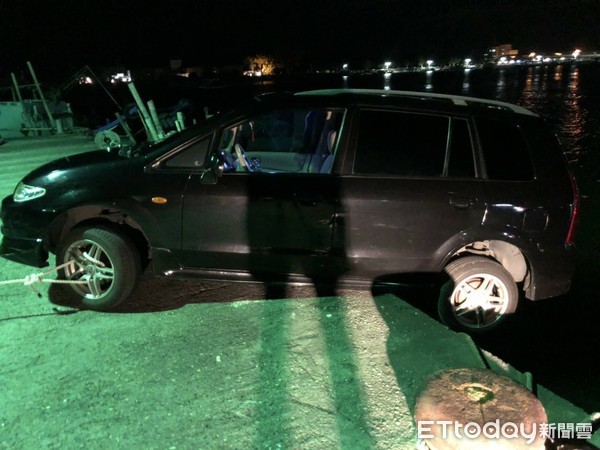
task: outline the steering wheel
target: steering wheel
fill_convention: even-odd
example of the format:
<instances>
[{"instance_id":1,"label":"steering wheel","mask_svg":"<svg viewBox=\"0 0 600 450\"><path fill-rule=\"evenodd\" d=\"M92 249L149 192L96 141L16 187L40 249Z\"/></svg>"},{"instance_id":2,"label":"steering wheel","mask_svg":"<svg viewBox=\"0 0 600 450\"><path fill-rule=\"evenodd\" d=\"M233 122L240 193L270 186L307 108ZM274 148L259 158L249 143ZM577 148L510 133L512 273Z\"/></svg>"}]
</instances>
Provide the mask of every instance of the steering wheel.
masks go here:
<instances>
[{"instance_id":1,"label":"steering wheel","mask_svg":"<svg viewBox=\"0 0 600 450\"><path fill-rule=\"evenodd\" d=\"M259 170L253 162L249 158L248 159L244 150L240 144L235 144L234 148L236 155L238 159L238 162L241 166L245 172L254 172Z\"/></svg>"}]
</instances>

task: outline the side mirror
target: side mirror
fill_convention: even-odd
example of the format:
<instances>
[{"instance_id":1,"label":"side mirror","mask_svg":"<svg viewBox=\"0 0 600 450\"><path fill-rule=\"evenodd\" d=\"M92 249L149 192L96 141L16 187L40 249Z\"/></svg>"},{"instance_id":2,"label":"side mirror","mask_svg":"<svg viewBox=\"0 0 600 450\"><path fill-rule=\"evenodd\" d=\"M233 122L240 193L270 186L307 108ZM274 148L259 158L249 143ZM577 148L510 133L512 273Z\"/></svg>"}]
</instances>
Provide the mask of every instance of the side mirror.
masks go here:
<instances>
[{"instance_id":1,"label":"side mirror","mask_svg":"<svg viewBox=\"0 0 600 450\"><path fill-rule=\"evenodd\" d=\"M223 175L224 169L224 164L216 159L211 159L208 165L210 166L202 173L200 180L202 184L209 185L213 185L217 183L218 179Z\"/></svg>"}]
</instances>

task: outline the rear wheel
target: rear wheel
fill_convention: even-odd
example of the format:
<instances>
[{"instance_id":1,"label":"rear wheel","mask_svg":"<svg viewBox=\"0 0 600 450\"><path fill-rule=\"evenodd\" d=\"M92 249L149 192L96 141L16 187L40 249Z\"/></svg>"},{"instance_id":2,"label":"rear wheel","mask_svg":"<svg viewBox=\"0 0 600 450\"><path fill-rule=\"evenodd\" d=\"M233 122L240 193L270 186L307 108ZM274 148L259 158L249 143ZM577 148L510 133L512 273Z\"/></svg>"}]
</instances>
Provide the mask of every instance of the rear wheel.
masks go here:
<instances>
[{"instance_id":1,"label":"rear wheel","mask_svg":"<svg viewBox=\"0 0 600 450\"><path fill-rule=\"evenodd\" d=\"M58 250L56 260L57 265L68 263L61 271L62 279L83 282L79 284L67 284L67 290L75 303L79 306L89 309L98 310L109 310L122 302L132 293L139 281L141 270L140 258L134 247L127 238L107 228L99 227L95 228L78 228L69 233L61 243Z\"/></svg>"},{"instance_id":2,"label":"rear wheel","mask_svg":"<svg viewBox=\"0 0 600 450\"><path fill-rule=\"evenodd\" d=\"M498 326L509 316L515 312L518 304L518 289L512 277L499 263L483 257L475 256L461 258L452 262L444 269L450 279L441 289L438 304L438 310L440 317L444 323L455 330L471 332L485 332Z\"/></svg>"}]
</instances>

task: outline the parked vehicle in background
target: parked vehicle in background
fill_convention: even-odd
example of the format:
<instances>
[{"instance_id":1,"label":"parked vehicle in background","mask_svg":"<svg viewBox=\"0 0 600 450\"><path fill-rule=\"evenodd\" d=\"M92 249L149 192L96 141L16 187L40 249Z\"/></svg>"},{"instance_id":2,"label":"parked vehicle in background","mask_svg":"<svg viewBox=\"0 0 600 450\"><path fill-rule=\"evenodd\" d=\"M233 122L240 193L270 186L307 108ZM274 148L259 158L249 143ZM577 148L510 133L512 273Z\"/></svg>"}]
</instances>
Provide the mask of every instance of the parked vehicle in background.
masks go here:
<instances>
[{"instance_id":1,"label":"parked vehicle in background","mask_svg":"<svg viewBox=\"0 0 600 450\"><path fill-rule=\"evenodd\" d=\"M142 268L151 261L157 275L268 282L309 282L334 285L368 284L406 273L445 273L447 280L440 289L439 314L449 326L469 331L491 330L516 311L521 291L531 301L567 293L574 268L573 254L578 211L578 194L556 138L533 112L512 104L465 97L415 92L359 90L327 90L260 96L236 110L219 115L156 144L87 153L51 162L27 175L2 205L2 257L39 267L47 265L49 253L56 253L56 265L66 263L62 277L86 282L72 285L72 293L82 307L99 310L111 309L128 298L138 282Z\"/></svg>"}]
</instances>

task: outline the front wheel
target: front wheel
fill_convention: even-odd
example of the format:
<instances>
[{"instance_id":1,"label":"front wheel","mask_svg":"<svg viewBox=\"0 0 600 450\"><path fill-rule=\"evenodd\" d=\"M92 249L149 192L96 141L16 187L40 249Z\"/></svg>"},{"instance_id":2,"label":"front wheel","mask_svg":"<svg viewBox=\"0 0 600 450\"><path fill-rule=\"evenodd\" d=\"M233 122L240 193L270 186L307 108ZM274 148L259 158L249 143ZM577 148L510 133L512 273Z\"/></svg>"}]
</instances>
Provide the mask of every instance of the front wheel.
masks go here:
<instances>
[{"instance_id":1,"label":"front wheel","mask_svg":"<svg viewBox=\"0 0 600 450\"><path fill-rule=\"evenodd\" d=\"M474 332L484 332L496 327L516 310L518 303L518 289L511 275L497 262L483 257L475 256L470 256L453 261L444 269L450 280L442 286L438 303L438 312L443 322L451 328L459 331Z\"/></svg>"},{"instance_id":2,"label":"front wheel","mask_svg":"<svg viewBox=\"0 0 600 450\"><path fill-rule=\"evenodd\" d=\"M56 262L57 266L67 263L60 273L62 279L80 283L67 284L67 290L77 305L91 310L109 310L124 301L131 293L137 285L139 281L141 270L140 258L134 247L127 238L107 228L98 227L96 228L78 228L69 233L62 241L57 252Z\"/></svg>"}]
</instances>

